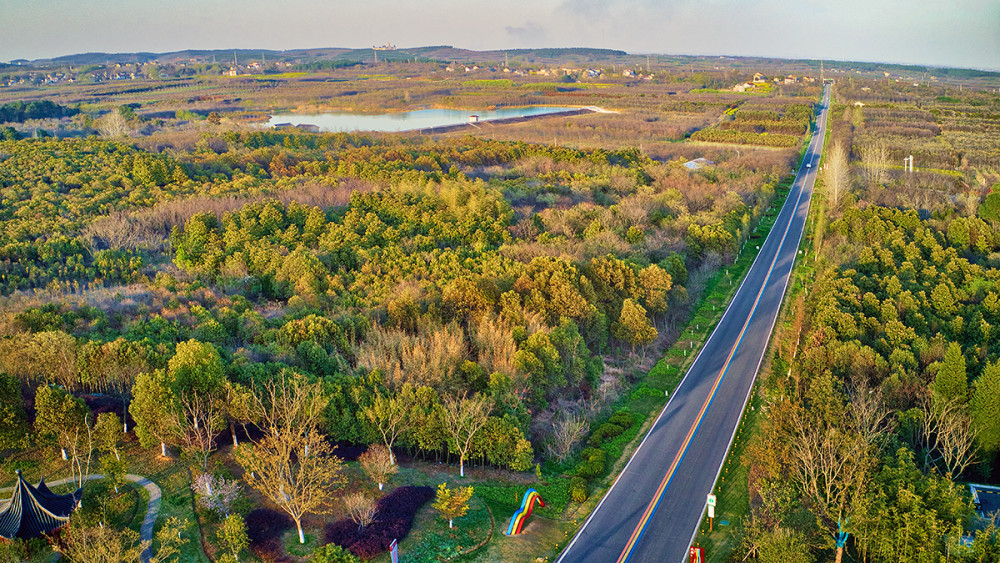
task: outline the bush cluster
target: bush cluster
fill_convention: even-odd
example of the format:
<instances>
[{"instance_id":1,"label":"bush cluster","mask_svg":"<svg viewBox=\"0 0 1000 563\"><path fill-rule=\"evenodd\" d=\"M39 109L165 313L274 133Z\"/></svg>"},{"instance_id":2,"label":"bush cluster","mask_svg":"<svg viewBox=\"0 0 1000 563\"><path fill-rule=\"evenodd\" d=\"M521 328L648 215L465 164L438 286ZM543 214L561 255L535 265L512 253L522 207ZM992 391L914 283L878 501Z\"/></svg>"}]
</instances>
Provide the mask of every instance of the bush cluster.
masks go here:
<instances>
[{"instance_id":1,"label":"bush cluster","mask_svg":"<svg viewBox=\"0 0 1000 563\"><path fill-rule=\"evenodd\" d=\"M395 489L377 502L375 522L361 529L352 520L346 519L327 525L325 529L325 542L339 545L349 550L362 559L370 559L388 550L390 544L394 539L401 540L410 532L416 512L436 495L433 488L424 486L406 486Z\"/></svg>"},{"instance_id":2,"label":"bush cluster","mask_svg":"<svg viewBox=\"0 0 1000 563\"><path fill-rule=\"evenodd\" d=\"M572 500L578 503L583 503L587 498L587 482L583 477L575 476L570 479L569 491Z\"/></svg>"},{"instance_id":3,"label":"bush cluster","mask_svg":"<svg viewBox=\"0 0 1000 563\"><path fill-rule=\"evenodd\" d=\"M593 478L598 477L605 472L607 454L604 450L597 448L590 447L585 449L581 453L581 461L577 467L577 473L580 477L587 478Z\"/></svg>"}]
</instances>

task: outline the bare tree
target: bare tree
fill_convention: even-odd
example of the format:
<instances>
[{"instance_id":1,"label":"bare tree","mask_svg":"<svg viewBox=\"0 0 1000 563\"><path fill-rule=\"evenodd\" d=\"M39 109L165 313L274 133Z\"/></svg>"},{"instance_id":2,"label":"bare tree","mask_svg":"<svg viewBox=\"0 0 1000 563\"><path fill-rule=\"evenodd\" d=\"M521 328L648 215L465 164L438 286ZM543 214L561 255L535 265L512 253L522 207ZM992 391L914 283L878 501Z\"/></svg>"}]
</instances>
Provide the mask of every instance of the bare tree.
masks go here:
<instances>
[{"instance_id":1,"label":"bare tree","mask_svg":"<svg viewBox=\"0 0 1000 563\"><path fill-rule=\"evenodd\" d=\"M876 138L869 138L860 148L861 161L862 167L865 173L865 179L869 187L879 187L884 185L888 178L887 172L889 163L889 153L887 145L883 140Z\"/></svg>"},{"instance_id":2,"label":"bare tree","mask_svg":"<svg viewBox=\"0 0 1000 563\"><path fill-rule=\"evenodd\" d=\"M925 400L922 406L922 417L920 429L920 442L924 455L924 471L934 467L954 477L958 476L970 465L974 462L978 449L975 438L978 432L960 399L956 398L950 401L934 404L929 400Z\"/></svg>"},{"instance_id":3,"label":"bare tree","mask_svg":"<svg viewBox=\"0 0 1000 563\"><path fill-rule=\"evenodd\" d=\"M869 478L874 462L870 444L862 435L847 428L830 423L825 417L811 416L805 409L797 408L790 419L790 429L794 455L792 477L801 489L813 511L826 525L833 526L846 514L850 512L851 506Z\"/></svg>"},{"instance_id":4,"label":"bare tree","mask_svg":"<svg viewBox=\"0 0 1000 563\"><path fill-rule=\"evenodd\" d=\"M295 437L301 438L318 427L329 399L324 395L321 384L317 382L310 383L305 377L297 375L287 376L283 374L265 384L260 394L253 394L247 415L252 420L258 420L259 427L278 441L276 445L291 448ZM290 455L290 451L286 451L286 455Z\"/></svg>"},{"instance_id":5,"label":"bare tree","mask_svg":"<svg viewBox=\"0 0 1000 563\"><path fill-rule=\"evenodd\" d=\"M827 189L828 187L831 204L835 209L838 205L840 195L848 187L849 177L849 165L846 151L840 142L835 142L831 147L827 157L825 170Z\"/></svg>"},{"instance_id":6,"label":"bare tree","mask_svg":"<svg viewBox=\"0 0 1000 563\"><path fill-rule=\"evenodd\" d=\"M114 139L126 137L131 134L131 129L126 118L122 114L119 110L115 109L98 120L97 125L98 130L103 136Z\"/></svg>"},{"instance_id":7,"label":"bare tree","mask_svg":"<svg viewBox=\"0 0 1000 563\"><path fill-rule=\"evenodd\" d=\"M586 435L589 430L589 424L585 418L574 414L561 417L554 423L552 433L551 440L547 445L550 454L560 462L565 460L573 450L577 443Z\"/></svg>"},{"instance_id":8,"label":"bare tree","mask_svg":"<svg viewBox=\"0 0 1000 563\"><path fill-rule=\"evenodd\" d=\"M333 493L345 483L341 459L332 453L333 448L319 432L313 429L304 434L296 430L281 430L276 434L270 433L257 443L239 446L236 451L236 458L245 471L243 479L290 515L297 527L300 543L306 543L301 521L306 514L329 514L332 510L330 504Z\"/></svg>"},{"instance_id":9,"label":"bare tree","mask_svg":"<svg viewBox=\"0 0 1000 563\"><path fill-rule=\"evenodd\" d=\"M359 456L359 462L363 470L371 479L377 483L380 491L383 490L383 486L391 476L397 472L398 468L394 463L390 449L382 444L372 444L367 451Z\"/></svg>"},{"instance_id":10,"label":"bare tree","mask_svg":"<svg viewBox=\"0 0 1000 563\"><path fill-rule=\"evenodd\" d=\"M375 521L376 505L373 499L364 493L358 492L345 495L342 499L346 510L352 520L359 526L359 530Z\"/></svg>"},{"instance_id":11,"label":"bare tree","mask_svg":"<svg viewBox=\"0 0 1000 563\"><path fill-rule=\"evenodd\" d=\"M444 400L441 409L442 419L453 442L449 444L449 449L453 444L460 457L460 476L464 476L464 460L471 448L474 436L487 422L491 408L490 398L480 394L469 397L463 394L460 398L449 397Z\"/></svg>"},{"instance_id":12,"label":"bare tree","mask_svg":"<svg viewBox=\"0 0 1000 563\"><path fill-rule=\"evenodd\" d=\"M183 415L178 436L183 451L198 461L203 472L207 470L207 458L216 447L216 436L225 426L225 406L221 397L204 394L191 393L185 396L180 402Z\"/></svg>"}]
</instances>

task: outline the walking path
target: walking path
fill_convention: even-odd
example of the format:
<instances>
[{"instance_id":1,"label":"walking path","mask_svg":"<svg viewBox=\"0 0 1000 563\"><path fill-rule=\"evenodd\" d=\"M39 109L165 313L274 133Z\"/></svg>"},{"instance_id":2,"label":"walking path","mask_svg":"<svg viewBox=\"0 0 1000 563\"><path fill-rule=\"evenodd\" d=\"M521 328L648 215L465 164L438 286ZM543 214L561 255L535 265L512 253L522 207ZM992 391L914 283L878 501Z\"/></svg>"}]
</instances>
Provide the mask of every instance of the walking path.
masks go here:
<instances>
[{"instance_id":1,"label":"walking path","mask_svg":"<svg viewBox=\"0 0 1000 563\"><path fill-rule=\"evenodd\" d=\"M142 562L148 562L152 554L152 541L155 524L158 513L162 493L160 487L145 477L128 473L124 478L128 481L136 483L143 487L149 493L149 500L146 513L140 529L140 541L149 541L149 546L142 552ZM45 483L51 487L73 482L74 478L65 478ZM103 474L91 474L85 477L87 481L105 478ZM0 493L11 491L13 487L0 488Z\"/></svg>"}]
</instances>

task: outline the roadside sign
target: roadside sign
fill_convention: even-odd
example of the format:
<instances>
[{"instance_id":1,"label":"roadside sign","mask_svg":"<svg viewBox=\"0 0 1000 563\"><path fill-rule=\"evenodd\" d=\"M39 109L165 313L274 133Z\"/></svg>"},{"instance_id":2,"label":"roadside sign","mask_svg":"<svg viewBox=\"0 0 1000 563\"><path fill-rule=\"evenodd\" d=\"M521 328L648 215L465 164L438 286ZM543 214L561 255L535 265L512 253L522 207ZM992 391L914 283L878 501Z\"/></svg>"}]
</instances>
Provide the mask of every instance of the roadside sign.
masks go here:
<instances>
[{"instance_id":1,"label":"roadside sign","mask_svg":"<svg viewBox=\"0 0 1000 563\"><path fill-rule=\"evenodd\" d=\"M715 516L715 506L713 505L709 505L708 508L708 517L710 518L714 518Z\"/></svg>"},{"instance_id":2,"label":"roadside sign","mask_svg":"<svg viewBox=\"0 0 1000 563\"><path fill-rule=\"evenodd\" d=\"M395 539L391 542L390 546L390 554L392 563L399 563L398 547L397 540Z\"/></svg>"},{"instance_id":3,"label":"roadside sign","mask_svg":"<svg viewBox=\"0 0 1000 563\"><path fill-rule=\"evenodd\" d=\"M704 552L703 548L699 547L690 547L689 554L689 563L704 563Z\"/></svg>"},{"instance_id":4,"label":"roadside sign","mask_svg":"<svg viewBox=\"0 0 1000 563\"><path fill-rule=\"evenodd\" d=\"M707 497L707 505L710 507L715 507L717 502L716 495L710 493Z\"/></svg>"}]
</instances>

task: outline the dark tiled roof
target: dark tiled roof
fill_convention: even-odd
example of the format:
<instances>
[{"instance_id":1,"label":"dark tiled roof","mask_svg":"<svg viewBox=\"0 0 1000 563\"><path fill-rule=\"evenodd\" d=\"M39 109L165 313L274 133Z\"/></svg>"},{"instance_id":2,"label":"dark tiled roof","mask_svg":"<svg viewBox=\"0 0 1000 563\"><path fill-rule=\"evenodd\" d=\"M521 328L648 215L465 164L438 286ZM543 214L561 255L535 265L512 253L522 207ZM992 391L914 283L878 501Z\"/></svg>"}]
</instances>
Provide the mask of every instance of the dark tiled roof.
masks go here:
<instances>
[{"instance_id":1,"label":"dark tiled roof","mask_svg":"<svg viewBox=\"0 0 1000 563\"><path fill-rule=\"evenodd\" d=\"M45 485L44 480L40 481L37 487L29 484L17 471L17 480L10 499L0 502L0 537L11 539L16 537L27 539L51 532L67 524L70 516L77 505L82 495L81 488L72 494L58 495L54 493Z\"/></svg>"}]
</instances>

